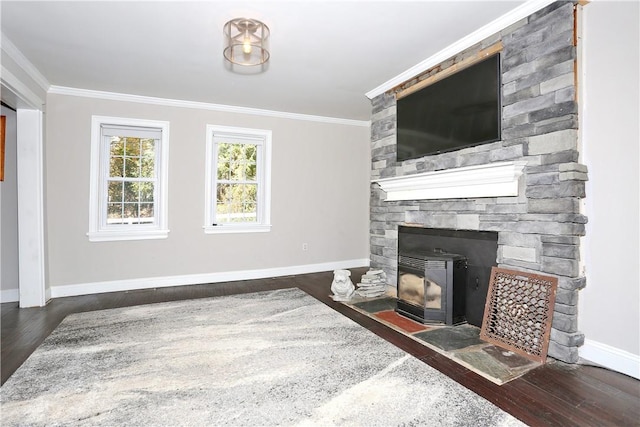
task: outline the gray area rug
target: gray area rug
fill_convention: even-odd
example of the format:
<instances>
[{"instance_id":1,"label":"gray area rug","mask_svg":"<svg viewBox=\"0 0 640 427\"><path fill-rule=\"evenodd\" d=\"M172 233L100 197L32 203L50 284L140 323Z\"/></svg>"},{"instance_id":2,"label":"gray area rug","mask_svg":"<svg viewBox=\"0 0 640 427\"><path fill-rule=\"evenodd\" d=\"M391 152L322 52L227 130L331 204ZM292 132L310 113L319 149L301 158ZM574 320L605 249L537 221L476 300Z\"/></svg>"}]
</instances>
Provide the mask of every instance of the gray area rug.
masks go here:
<instances>
[{"instance_id":1,"label":"gray area rug","mask_svg":"<svg viewBox=\"0 0 640 427\"><path fill-rule=\"evenodd\" d=\"M1 425L6 426L22 425L197 426L223 425L254 426L278 425L455 426L518 426L520 422L491 403L299 290L287 290L139 306L69 315L1 388Z\"/></svg>"}]
</instances>

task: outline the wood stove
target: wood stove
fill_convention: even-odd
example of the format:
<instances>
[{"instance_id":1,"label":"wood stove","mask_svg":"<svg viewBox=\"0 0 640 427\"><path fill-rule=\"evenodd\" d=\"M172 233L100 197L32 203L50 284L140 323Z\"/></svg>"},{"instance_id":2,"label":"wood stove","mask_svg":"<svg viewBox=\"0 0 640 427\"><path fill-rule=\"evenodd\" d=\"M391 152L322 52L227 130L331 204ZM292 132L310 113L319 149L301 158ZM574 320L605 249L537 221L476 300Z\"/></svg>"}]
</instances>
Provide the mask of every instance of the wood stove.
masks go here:
<instances>
[{"instance_id":1,"label":"wood stove","mask_svg":"<svg viewBox=\"0 0 640 427\"><path fill-rule=\"evenodd\" d=\"M423 323L442 323L448 325L455 325L465 322L466 300L465 292L467 279L467 258L461 255L449 253L440 249L435 249L431 251L422 251L400 252L398 258L398 271L396 312Z\"/></svg>"}]
</instances>

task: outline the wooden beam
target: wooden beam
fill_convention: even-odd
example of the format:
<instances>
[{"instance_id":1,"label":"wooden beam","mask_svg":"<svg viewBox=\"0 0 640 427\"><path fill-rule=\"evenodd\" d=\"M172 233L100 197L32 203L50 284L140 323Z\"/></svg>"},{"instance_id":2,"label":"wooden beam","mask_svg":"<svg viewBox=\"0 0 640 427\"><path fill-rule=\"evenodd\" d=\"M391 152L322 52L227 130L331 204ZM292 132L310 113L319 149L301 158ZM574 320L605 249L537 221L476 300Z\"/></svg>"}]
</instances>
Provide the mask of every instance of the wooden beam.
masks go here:
<instances>
[{"instance_id":1,"label":"wooden beam","mask_svg":"<svg viewBox=\"0 0 640 427\"><path fill-rule=\"evenodd\" d=\"M405 89L401 90L396 93L396 99L400 99L455 73L474 64L479 62L487 57L499 52L503 49L503 43L500 41L480 51L474 55L464 59L441 71Z\"/></svg>"}]
</instances>

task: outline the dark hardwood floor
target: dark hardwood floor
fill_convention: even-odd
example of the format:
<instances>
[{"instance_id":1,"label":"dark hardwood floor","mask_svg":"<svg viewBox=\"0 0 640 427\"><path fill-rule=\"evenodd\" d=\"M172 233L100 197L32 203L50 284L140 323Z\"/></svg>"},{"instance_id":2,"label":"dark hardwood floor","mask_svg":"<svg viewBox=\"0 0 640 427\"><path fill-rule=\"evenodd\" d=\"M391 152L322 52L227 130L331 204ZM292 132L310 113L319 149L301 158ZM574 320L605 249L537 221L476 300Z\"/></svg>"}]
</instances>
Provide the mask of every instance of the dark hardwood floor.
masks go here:
<instances>
[{"instance_id":1,"label":"dark hardwood floor","mask_svg":"<svg viewBox=\"0 0 640 427\"><path fill-rule=\"evenodd\" d=\"M3 384L68 314L73 313L170 301L209 297L295 287L299 288L393 344L426 363L510 413L531 426L640 426L640 381L624 375L593 366L569 365L554 361L502 386L498 386L451 360L382 324L329 298L332 272L310 274L267 279L153 289L54 299L44 308L19 309L16 303L1 304L1 380ZM366 269L352 269L352 278L355 284Z\"/></svg>"}]
</instances>

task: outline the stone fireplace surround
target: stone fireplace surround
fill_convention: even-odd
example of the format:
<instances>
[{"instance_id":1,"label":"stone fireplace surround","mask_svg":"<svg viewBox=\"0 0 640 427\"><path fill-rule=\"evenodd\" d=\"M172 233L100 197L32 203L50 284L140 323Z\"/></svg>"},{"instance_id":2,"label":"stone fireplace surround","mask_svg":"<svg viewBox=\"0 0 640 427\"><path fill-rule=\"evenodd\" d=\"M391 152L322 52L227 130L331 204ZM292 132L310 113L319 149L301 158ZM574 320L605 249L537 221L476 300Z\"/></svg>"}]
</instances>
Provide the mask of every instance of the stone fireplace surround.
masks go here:
<instances>
[{"instance_id":1,"label":"stone fireplace surround","mask_svg":"<svg viewBox=\"0 0 640 427\"><path fill-rule=\"evenodd\" d=\"M406 225L430 228L489 231L498 232L498 266L558 277L558 287L548 356L570 363L578 362L578 347L584 343L584 336L577 328L577 303L579 290L586 285L579 266L580 238L585 232L586 217L581 214L581 199L585 197L586 167L579 163L577 109L575 79L576 50L574 44L574 3L556 2L397 88L402 90L500 41L503 46L501 53L502 79L502 141L402 162L396 162L396 121L395 94L392 90L373 99L371 134L372 163L370 211L371 267L384 269L392 284L396 286L398 225ZM492 190L492 177L500 175L499 190ZM466 185L483 179L484 185Z\"/></svg>"}]
</instances>

